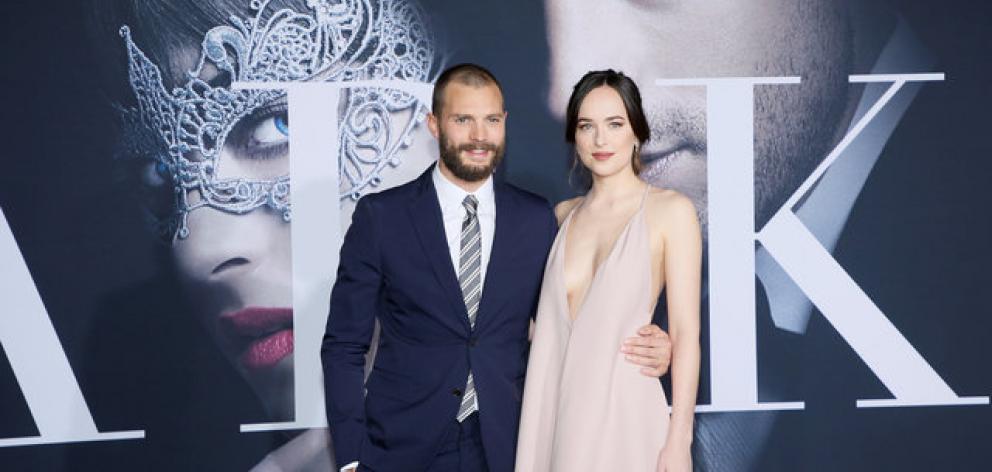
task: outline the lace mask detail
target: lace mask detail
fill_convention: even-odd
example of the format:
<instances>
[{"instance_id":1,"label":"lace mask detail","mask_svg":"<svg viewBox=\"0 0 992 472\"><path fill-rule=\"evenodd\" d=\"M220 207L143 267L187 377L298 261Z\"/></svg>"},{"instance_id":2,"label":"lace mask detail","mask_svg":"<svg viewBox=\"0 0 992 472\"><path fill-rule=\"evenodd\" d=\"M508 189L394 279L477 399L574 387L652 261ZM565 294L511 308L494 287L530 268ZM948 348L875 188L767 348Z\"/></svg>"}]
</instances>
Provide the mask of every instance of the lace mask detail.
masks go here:
<instances>
[{"instance_id":1,"label":"lace mask detail","mask_svg":"<svg viewBox=\"0 0 992 472\"><path fill-rule=\"evenodd\" d=\"M161 236L185 238L189 235L188 214L203 206L240 215L264 206L279 212L287 223L291 218L290 185L288 174L272 178L220 177L221 151L236 124L262 108L286 99L284 90L235 90L211 85L204 72L212 69L238 82L344 81L381 79L428 82L434 56L432 40L419 9L403 0L307 0L307 12L270 8L270 0L251 1L252 18L230 17L230 25L216 26L205 33L196 67L186 73L185 84L168 91L160 70L133 41L128 25L119 29L127 50L130 83L138 106L121 109L125 131L119 151L153 166L154 179L160 185L172 184L175 203L166 216L154 215L151 220ZM347 91L339 128L338 162L341 199L356 199L381 183L381 172L402 162L401 151L411 144L411 133L426 116L427 104L402 91L382 88L354 88ZM288 136L288 123L278 130ZM408 120L400 127L392 120Z\"/></svg>"}]
</instances>

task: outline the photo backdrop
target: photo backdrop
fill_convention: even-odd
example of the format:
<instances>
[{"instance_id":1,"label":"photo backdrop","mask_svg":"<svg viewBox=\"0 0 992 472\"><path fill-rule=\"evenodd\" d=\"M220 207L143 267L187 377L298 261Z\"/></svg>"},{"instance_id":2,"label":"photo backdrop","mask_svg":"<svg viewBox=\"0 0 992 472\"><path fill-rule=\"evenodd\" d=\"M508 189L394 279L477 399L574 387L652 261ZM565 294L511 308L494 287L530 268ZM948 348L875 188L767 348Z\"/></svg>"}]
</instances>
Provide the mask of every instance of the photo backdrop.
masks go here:
<instances>
[{"instance_id":1,"label":"photo backdrop","mask_svg":"<svg viewBox=\"0 0 992 472\"><path fill-rule=\"evenodd\" d=\"M8 4L0 28L5 62L2 76L4 148L0 158L0 468L6 470L252 470L326 470L330 467L318 353L341 240L357 198L413 179L435 162L438 147L424 125L433 80L442 68L461 62L482 63L502 81L508 113L507 156L496 176L556 202L581 193L570 175L573 151L564 144L562 114L572 86L585 71L614 67L638 82L652 127L641 176L652 184L679 190L694 200L705 228L703 364L694 449L696 470L984 470L992 460L989 297L989 175L989 6L972 2L777 0L754 2L318 0L99 1Z\"/></svg>"}]
</instances>

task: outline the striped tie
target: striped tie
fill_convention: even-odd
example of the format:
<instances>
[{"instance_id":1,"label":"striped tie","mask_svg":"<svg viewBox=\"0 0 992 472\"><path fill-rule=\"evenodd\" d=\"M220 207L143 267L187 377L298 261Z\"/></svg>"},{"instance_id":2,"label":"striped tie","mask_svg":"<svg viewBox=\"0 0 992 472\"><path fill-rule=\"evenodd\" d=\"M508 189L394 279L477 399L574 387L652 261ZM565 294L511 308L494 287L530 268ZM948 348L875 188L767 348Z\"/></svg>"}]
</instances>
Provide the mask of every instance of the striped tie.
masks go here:
<instances>
[{"instance_id":1,"label":"striped tie","mask_svg":"<svg viewBox=\"0 0 992 472\"><path fill-rule=\"evenodd\" d=\"M460 245L460 258L458 278L470 324L474 328L475 323L481 297L481 235L477 213L478 200L472 195L467 195L462 203L466 210L466 215L462 225ZM461 422L478 409L478 405L473 376L470 371L456 420Z\"/></svg>"}]
</instances>

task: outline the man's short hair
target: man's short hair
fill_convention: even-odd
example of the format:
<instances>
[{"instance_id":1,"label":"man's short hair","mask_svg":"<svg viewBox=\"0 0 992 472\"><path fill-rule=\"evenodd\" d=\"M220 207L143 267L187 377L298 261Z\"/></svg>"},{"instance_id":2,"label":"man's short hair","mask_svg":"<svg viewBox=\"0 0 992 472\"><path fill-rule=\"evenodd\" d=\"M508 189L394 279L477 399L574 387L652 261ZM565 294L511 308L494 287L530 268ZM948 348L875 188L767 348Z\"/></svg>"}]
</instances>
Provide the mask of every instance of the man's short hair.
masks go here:
<instances>
[{"instance_id":1,"label":"man's short hair","mask_svg":"<svg viewBox=\"0 0 992 472\"><path fill-rule=\"evenodd\" d=\"M495 85L499 91L502 101L503 91L501 85L490 71L480 65L469 63L462 63L450 67L446 69L440 74L435 83L432 98L432 111L435 115L439 115L443 107L444 103L443 98L445 90L450 82L454 82L473 87L482 87L488 85Z\"/></svg>"}]
</instances>

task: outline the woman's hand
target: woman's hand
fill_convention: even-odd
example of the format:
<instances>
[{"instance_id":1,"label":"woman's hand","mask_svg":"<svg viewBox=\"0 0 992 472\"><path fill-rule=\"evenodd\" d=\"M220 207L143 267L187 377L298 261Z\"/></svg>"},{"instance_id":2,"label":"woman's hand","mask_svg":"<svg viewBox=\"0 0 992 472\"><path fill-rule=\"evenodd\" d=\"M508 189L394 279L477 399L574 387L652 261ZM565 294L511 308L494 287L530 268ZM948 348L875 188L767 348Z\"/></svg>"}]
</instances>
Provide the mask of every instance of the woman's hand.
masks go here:
<instances>
[{"instance_id":1,"label":"woman's hand","mask_svg":"<svg viewBox=\"0 0 992 472\"><path fill-rule=\"evenodd\" d=\"M689 446L681 446L666 444L659 454L657 468L657 472L692 472L692 462L690 448Z\"/></svg>"}]
</instances>

